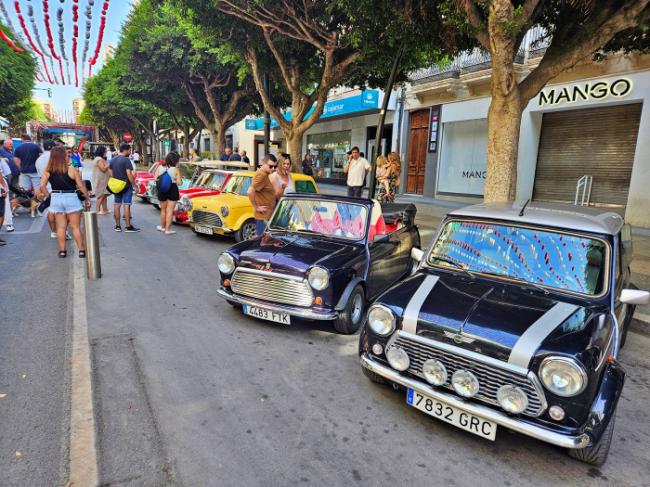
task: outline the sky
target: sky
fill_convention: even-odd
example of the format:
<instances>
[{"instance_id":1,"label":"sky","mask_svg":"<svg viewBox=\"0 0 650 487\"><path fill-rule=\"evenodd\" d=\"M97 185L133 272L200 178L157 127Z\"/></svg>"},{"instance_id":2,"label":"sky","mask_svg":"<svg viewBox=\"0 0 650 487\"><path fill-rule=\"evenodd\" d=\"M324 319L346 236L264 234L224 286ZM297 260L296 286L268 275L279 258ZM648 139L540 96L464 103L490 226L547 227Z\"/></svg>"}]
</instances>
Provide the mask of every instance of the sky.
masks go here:
<instances>
[{"instance_id":1,"label":"sky","mask_svg":"<svg viewBox=\"0 0 650 487\"><path fill-rule=\"evenodd\" d=\"M72 55L73 23L73 16L72 12L73 0L19 0L20 7L27 27L34 41L38 45L28 12L29 5L33 7L34 15L41 42L45 50L49 54L48 39L44 23L43 2L47 2L49 7L50 23L54 45L56 53L60 55L59 32L57 13L59 7L63 7L63 17L65 48L69 61L72 86L68 86L66 74L66 86L37 82L33 94L34 99L48 100L46 88L52 88L52 96L51 101L55 110L72 112L72 99L82 97L81 75L82 65L82 56L85 42L86 20L85 12L89 0L78 0L78 41L77 54L79 70L79 88L74 88L74 81ZM106 43L116 47L119 40L122 25L128 16L133 0L109 0L104 35L97 63L93 67L93 73L98 73L102 65L102 56ZM104 0L95 0L92 9L91 33L84 72L85 77L88 73L88 60L93 56L98 37L102 6ZM14 7L14 0L0 0L4 5L13 26L17 32L21 33L22 29ZM58 79L59 73L58 61L53 60ZM39 60L38 64L42 66L39 55L35 57ZM64 61L63 67L65 74L66 69ZM51 70L48 58L48 70Z\"/></svg>"}]
</instances>

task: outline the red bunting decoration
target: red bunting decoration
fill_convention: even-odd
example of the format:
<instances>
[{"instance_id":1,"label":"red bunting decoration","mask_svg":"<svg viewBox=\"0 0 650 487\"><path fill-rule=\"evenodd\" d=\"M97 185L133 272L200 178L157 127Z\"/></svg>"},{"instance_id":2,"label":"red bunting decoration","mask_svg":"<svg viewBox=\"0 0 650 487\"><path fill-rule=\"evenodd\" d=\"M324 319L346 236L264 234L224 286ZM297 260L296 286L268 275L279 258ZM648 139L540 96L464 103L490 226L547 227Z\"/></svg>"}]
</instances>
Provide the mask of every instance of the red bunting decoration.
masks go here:
<instances>
[{"instance_id":1,"label":"red bunting decoration","mask_svg":"<svg viewBox=\"0 0 650 487\"><path fill-rule=\"evenodd\" d=\"M97 43L95 48L93 57L89 60L89 77L92 73L92 68L97 62L103 39L104 32L106 24L106 16L109 5L109 0L105 0L102 7L101 17Z\"/></svg>"},{"instance_id":2,"label":"red bunting decoration","mask_svg":"<svg viewBox=\"0 0 650 487\"><path fill-rule=\"evenodd\" d=\"M24 49L23 49L19 47L6 35L2 29L0 29L0 38L7 43L12 50L16 52L24 52Z\"/></svg>"},{"instance_id":3,"label":"red bunting decoration","mask_svg":"<svg viewBox=\"0 0 650 487\"><path fill-rule=\"evenodd\" d=\"M27 28L18 0L14 0L14 7L20 23L22 29L33 51L41 57L42 62L48 81L52 84L54 83L49 73L43 52L41 52L34 42Z\"/></svg>"}]
</instances>

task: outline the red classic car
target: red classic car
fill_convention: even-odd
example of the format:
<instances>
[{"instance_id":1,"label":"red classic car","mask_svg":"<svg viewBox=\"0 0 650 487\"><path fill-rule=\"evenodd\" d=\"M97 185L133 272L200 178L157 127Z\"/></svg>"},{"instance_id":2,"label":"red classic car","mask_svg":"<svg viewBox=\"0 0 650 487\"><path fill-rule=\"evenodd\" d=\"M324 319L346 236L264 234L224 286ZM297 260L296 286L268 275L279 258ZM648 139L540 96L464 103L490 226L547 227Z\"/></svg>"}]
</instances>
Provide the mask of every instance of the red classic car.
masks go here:
<instances>
[{"instance_id":1,"label":"red classic car","mask_svg":"<svg viewBox=\"0 0 650 487\"><path fill-rule=\"evenodd\" d=\"M175 223L186 225L188 224L188 212L191 207L190 200L197 197L212 196L219 194L222 188L235 171L231 170L215 169L209 169L202 172L192 187L185 189L179 190L180 198L174 212L174 219Z\"/></svg>"},{"instance_id":2,"label":"red classic car","mask_svg":"<svg viewBox=\"0 0 650 487\"><path fill-rule=\"evenodd\" d=\"M136 171L136 195L144 201L148 201L147 192L147 186L149 182L154 179L156 172L158 168L164 161L162 160L158 160L151 165L146 171Z\"/></svg>"}]
</instances>

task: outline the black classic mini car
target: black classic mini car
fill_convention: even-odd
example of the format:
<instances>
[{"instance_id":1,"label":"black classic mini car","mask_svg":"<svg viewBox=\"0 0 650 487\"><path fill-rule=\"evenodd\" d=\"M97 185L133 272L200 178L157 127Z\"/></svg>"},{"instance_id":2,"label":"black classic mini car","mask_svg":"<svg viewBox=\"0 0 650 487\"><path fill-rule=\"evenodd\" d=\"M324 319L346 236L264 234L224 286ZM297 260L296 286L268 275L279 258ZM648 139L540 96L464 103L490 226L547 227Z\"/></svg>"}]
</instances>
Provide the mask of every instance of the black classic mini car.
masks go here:
<instances>
[{"instance_id":1,"label":"black classic mini car","mask_svg":"<svg viewBox=\"0 0 650 487\"><path fill-rule=\"evenodd\" d=\"M420 264L416 272L382 295L369 309L360 337L360 360L365 374L375 382L388 382L406 389L407 403L439 419L493 441L498 425L568 449L570 456L597 466L606 460L612 438L616 408L626 374L617 359L636 305L648 303L650 293L635 289L630 282L631 234L620 215L570 206L498 204L473 206L454 211L445 218L428 252L414 251Z\"/></svg>"},{"instance_id":2,"label":"black classic mini car","mask_svg":"<svg viewBox=\"0 0 650 487\"><path fill-rule=\"evenodd\" d=\"M218 263L221 279L218 294L232 304L243 305L244 314L289 325L292 317L316 320L331 320L339 333L353 333L359 328L367 303L397 281L411 272L413 265L411 250L420 246L420 235L414 220L416 211L413 205L392 204L381 206L372 200L320 195L296 195L284 196L278 204L262 237L234 245L219 255Z\"/></svg>"}]
</instances>

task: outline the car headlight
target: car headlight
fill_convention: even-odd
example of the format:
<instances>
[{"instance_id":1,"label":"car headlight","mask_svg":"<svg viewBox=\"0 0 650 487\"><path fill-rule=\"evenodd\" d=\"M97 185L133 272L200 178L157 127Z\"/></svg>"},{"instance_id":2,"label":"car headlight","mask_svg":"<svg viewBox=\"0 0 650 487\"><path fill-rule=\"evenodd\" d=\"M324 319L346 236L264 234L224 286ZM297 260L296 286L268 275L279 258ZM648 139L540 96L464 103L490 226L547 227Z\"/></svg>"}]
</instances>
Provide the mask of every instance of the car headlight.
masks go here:
<instances>
[{"instance_id":1,"label":"car headlight","mask_svg":"<svg viewBox=\"0 0 650 487\"><path fill-rule=\"evenodd\" d=\"M452 375L452 379L451 381L453 389L460 395L466 398L470 398L477 394L479 390L479 381L473 373L465 370L459 369Z\"/></svg>"},{"instance_id":2,"label":"car headlight","mask_svg":"<svg viewBox=\"0 0 650 487\"><path fill-rule=\"evenodd\" d=\"M229 207L227 206L222 206L220 210L222 217L227 217L229 214Z\"/></svg>"},{"instance_id":3,"label":"car headlight","mask_svg":"<svg viewBox=\"0 0 650 487\"><path fill-rule=\"evenodd\" d=\"M448 376L447 371L445 367L439 360L433 359L428 359L423 363L422 368L422 372L425 378L430 384L438 386L444 385L447 381Z\"/></svg>"},{"instance_id":4,"label":"car headlight","mask_svg":"<svg viewBox=\"0 0 650 487\"><path fill-rule=\"evenodd\" d=\"M177 211L182 212L186 212L190 211L191 207L191 200L186 196L184 196L178 201L177 206Z\"/></svg>"},{"instance_id":5,"label":"car headlight","mask_svg":"<svg viewBox=\"0 0 650 487\"><path fill-rule=\"evenodd\" d=\"M576 396L585 390L588 380L584 368L572 359L564 357L548 357L543 360L539 370L539 376L544 386L551 392L559 396L566 397Z\"/></svg>"},{"instance_id":6,"label":"car headlight","mask_svg":"<svg viewBox=\"0 0 650 487\"><path fill-rule=\"evenodd\" d=\"M226 252L220 254L218 261L218 267L221 273L226 274L230 274L234 271L235 267L235 263L234 259L231 255Z\"/></svg>"},{"instance_id":7,"label":"car headlight","mask_svg":"<svg viewBox=\"0 0 650 487\"><path fill-rule=\"evenodd\" d=\"M308 273L308 281L311 287L317 290L322 290L328 287L329 283L329 272L325 269L321 267L313 267Z\"/></svg>"},{"instance_id":8,"label":"car headlight","mask_svg":"<svg viewBox=\"0 0 650 487\"><path fill-rule=\"evenodd\" d=\"M410 365L410 360L407 353L401 348L396 346L392 346L386 351L386 356L389 363L394 369L401 372L407 370Z\"/></svg>"},{"instance_id":9,"label":"car headlight","mask_svg":"<svg viewBox=\"0 0 650 487\"><path fill-rule=\"evenodd\" d=\"M386 336L393 332L395 328L395 317L392 311L387 307L380 305L374 305L369 309L368 316L368 323L373 332L379 335Z\"/></svg>"}]
</instances>

